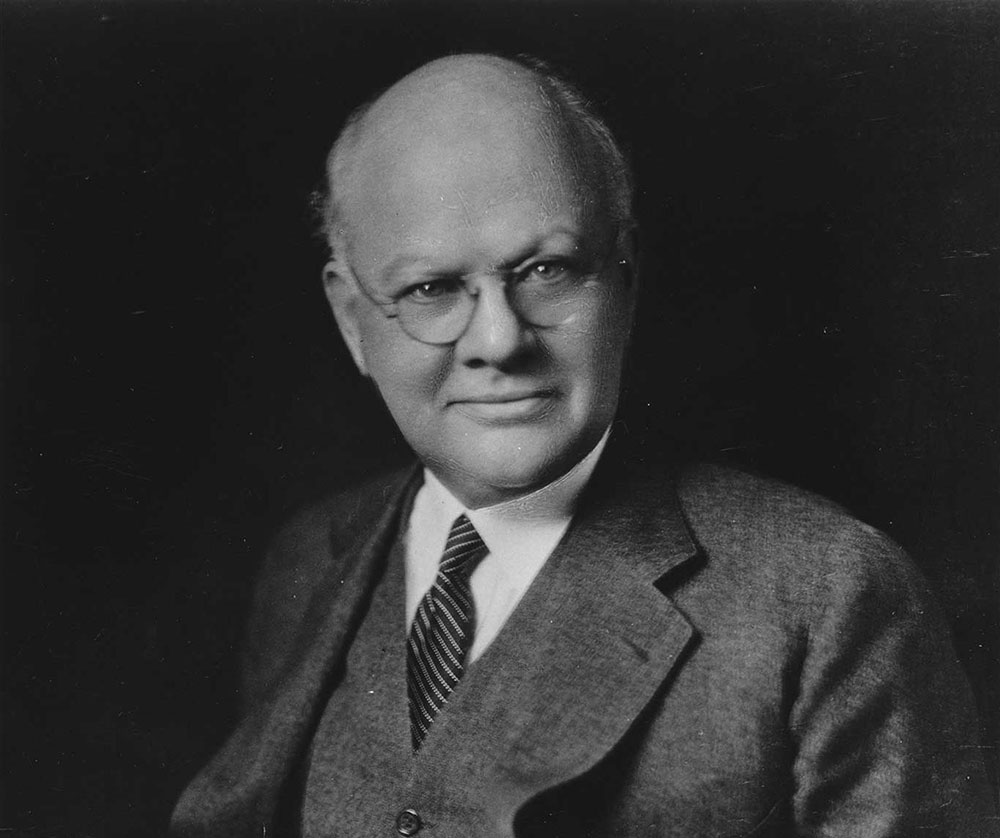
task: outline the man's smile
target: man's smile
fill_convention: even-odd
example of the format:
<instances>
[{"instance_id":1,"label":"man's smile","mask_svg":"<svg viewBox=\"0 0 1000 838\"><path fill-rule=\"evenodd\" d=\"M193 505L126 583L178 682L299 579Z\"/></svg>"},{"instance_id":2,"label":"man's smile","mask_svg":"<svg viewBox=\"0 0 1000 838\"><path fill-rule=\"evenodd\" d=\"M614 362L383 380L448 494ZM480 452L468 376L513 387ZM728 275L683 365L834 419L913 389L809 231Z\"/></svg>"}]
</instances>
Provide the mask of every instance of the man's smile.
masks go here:
<instances>
[{"instance_id":1,"label":"man's smile","mask_svg":"<svg viewBox=\"0 0 1000 838\"><path fill-rule=\"evenodd\" d=\"M535 420L543 416L551 410L557 397L556 391L550 387L501 393L487 393L461 397L448 400L447 407L453 407L460 413L480 423L493 424L512 424Z\"/></svg>"}]
</instances>

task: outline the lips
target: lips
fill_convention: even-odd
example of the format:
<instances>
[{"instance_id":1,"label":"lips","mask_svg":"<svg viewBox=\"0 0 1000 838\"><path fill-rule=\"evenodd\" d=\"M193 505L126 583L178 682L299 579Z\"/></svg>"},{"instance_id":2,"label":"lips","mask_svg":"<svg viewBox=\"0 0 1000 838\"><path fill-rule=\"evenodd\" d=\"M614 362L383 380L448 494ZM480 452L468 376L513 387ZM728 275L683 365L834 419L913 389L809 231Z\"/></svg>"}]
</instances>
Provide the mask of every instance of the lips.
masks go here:
<instances>
[{"instance_id":1,"label":"lips","mask_svg":"<svg viewBox=\"0 0 1000 838\"><path fill-rule=\"evenodd\" d=\"M488 393L451 399L448 404L459 412L476 421L488 424L510 424L536 420L552 409L556 396L555 391L548 389L535 389L501 393Z\"/></svg>"}]
</instances>

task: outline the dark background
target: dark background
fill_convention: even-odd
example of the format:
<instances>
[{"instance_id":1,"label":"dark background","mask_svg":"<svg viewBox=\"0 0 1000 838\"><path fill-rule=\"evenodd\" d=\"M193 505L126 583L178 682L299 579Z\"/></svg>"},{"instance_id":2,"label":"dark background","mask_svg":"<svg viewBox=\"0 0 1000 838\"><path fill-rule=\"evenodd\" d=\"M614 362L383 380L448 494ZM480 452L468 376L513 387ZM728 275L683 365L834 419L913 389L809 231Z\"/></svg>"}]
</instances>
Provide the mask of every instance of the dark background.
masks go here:
<instances>
[{"instance_id":1,"label":"dark background","mask_svg":"<svg viewBox=\"0 0 1000 838\"><path fill-rule=\"evenodd\" d=\"M261 538L287 508L312 493L407 456L405 447L339 343L318 282L324 253L312 234L307 198L346 110L429 57L458 49L526 50L560 62L593 90L631 148L638 174L645 288L623 416L630 434L658 446L763 470L835 498L900 541L935 582L983 711L988 744L997 745L1000 636L997 558L1000 515L1000 4L409 4L4 2L2 9L4 539L2 684L3 808L0 826L51 836L157 834L182 786L224 736L233 714L233 673L244 602Z\"/></svg>"}]
</instances>

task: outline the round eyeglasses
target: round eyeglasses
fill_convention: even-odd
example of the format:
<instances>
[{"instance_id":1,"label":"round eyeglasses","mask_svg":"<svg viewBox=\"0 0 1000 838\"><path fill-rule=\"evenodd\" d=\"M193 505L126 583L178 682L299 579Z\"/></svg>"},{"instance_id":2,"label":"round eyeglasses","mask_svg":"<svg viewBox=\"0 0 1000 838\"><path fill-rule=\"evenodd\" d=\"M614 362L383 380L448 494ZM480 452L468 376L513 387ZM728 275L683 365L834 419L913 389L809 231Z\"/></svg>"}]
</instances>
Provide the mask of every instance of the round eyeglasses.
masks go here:
<instances>
[{"instance_id":1,"label":"round eyeglasses","mask_svg":"<svg viewBox=\"0 0 1000 838\"><path fill-rule=\"evenodd\" d=\"M552 327L568 323L585 311L601 304L610 287L606 276L611 258L610 254L594 266L582 267L569 260L548 259L537 261L521 269L500 271L493 274L504 283L508 303L516 315L529 326ZM387 318L396 319L405 333L416 340L428 344L441 345L456 342L466 330L473 317L479 290L472 285L473 280L460 276L436 277L415 283L392 295L391 300L378 300L355 275L355 281L362 292L371 302L381 308ZM619 260L619 267L627 264L625 260Z\"/></svg>"}]
</instances>

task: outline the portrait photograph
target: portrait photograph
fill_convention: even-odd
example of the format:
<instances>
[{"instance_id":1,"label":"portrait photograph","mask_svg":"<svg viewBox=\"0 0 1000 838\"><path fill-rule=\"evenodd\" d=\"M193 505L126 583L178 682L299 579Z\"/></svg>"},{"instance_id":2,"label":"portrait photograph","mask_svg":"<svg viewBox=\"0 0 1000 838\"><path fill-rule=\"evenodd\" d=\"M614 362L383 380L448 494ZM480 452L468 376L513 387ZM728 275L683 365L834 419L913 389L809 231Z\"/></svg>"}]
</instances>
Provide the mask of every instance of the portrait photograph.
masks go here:
<instances>
[{"instance_id":1,"label":"portrait photograph","mask_svg":"<svg viewBox=\"0 0 1000 838\"><path fill-rule=\"evenodd\" d=\"M2 530L0 668L0 834L28 838L545 837L1000 838L1000 4L992 2L613 0L0 0Z\"/></svg>"}]
</instances>

